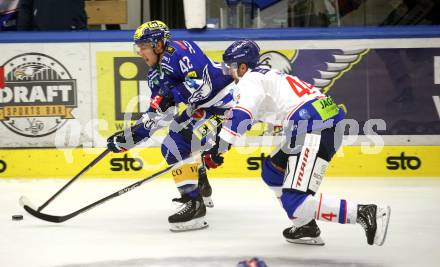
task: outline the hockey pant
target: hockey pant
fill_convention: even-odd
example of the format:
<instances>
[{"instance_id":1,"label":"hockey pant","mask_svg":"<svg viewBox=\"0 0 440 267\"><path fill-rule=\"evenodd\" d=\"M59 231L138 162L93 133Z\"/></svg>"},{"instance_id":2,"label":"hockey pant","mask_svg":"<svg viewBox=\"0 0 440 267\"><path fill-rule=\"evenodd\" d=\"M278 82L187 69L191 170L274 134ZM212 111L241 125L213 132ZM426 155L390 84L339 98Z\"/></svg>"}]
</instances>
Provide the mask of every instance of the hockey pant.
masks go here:
<instances>
[{"instance_id":1,"label":"hockey pant","mask_svg":"<svg viewBox=\"0 0 440 267\"><path fill-rule=\"evenodd\" d=\"M262 177L265 182L275 193L285 211L295 227L299 227L308 223L313 219L343 223L356 223L357 208L357 204L343 199L339 199L329 196L321 194L315 194L318 190L328 165L334 155L339 148L342 142L343 130L337 127L333 127L293 137L288 141L284 143L269 157L264 160L262 170Z\"/></svg>"},{"instance_id":2,"label":"hockey pant","mask_svg":"<svg viewBox=\"0 0 440 267\"><path fill-rule=\"evenodd\" d=\"M224 109L213 108L196 111L191 117L184 111L170 126L170 130L168 134L165 138L161 147L161 152L168 164L174 164L190 156L192 152L204 150L204 147L212 145L215 140L222 123L222 119L226 110ZM198 172L201 162L197 161L182 166L174 170L172 174L181 195L187 194L194 198L200 194L197 187L198 179Z\"/></svg>"}]
</instances>

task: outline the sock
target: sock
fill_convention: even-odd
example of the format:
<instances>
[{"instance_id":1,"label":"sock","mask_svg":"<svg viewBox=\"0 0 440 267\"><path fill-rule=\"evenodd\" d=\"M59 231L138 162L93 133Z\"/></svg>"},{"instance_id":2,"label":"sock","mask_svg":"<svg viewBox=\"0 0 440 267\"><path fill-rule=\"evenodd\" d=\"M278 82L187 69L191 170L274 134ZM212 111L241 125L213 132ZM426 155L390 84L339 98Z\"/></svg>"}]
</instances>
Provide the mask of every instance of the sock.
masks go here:
<instances>
[{"instance_id":1,"label":"sock","mask_svg":"<svg viewBox=\"0 0 440 267\"><path fill-rule=\"evenodd\" d=\"M191 164L186 164L180 167L173 170L172 175L174 179L179 191L181 195L188 194L192 193L193 191L197 190L197 195L195 196L198 196L197 184L198 184L198 163L189 163Z\"/></svg>"},{"instance_id":2,"label":"sock","mask_svg":"<svg viewBox=\"0 0 440 267\"><path fill-rule=\"evenodd\" d=\"M357 203L343 199L339 199L331 196L319 194L319 200L315 217L318 220L324 221L335 222L343 224L355 224L357 216Z\"/></svg>"},{"instance_id":3,"label":"sock","mask_svg":"<svg viewBox=\"0 0 440 267\"><path fill-rule=\"evenodd\" d=\"M334 222L344 224L355 224L357 217L357 203L343 199L339 199L328 195L318 194L320 195L313 196L309 195L304 201L295 211L293 214L292 223L293 221L294 226L299 227L308 223L313 219L330 222Z\"/></svg>"}]
</instances>

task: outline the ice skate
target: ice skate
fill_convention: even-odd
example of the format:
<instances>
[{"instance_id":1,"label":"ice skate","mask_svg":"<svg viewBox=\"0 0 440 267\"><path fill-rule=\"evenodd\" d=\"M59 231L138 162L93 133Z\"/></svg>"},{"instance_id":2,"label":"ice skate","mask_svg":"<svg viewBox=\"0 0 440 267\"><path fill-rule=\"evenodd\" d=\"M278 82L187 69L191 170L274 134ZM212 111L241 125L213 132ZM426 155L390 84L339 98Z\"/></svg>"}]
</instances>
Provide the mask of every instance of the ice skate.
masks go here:
<instances>
[{"instance_id":1,"label":"ice skate","mask_svg":"<svg viewBox=\"0 0 440 267\"><path fill-rule=\"evenodd\" d=\"M189 196L185 194L178 198L173 198L172 201L175 204L180 206L181 205L187 202L190 198ZM202 195L202 198L206 207L208 207L212 208L214 206L212 201L210 197L203 197L202 192L199 193Z\"/></svg>"},{"instance_id":2,"label":"ice skate","mask_svg":"<svg viewBox=\"0 0 440 267\"><path fill-rule=\"evenodd\" d=\"M214 207L214 205L211 197L212 193L212 189L209 182L206 172L205 166L201 166L198 171L199 174L198 185L199 190L204 202L205 206L210 208Z\"/></svg>"},{"instance_id":3,"label":"ice skate","mask_svg":"<svg viewBox=\"0 0 440 267\"><path fill-rule=\"evenodd\" d=\"M287 228L283 231L283 235L288 242L299 244L314 245L319 245L324 246L322 245L326 245L320 236L320 230L316 223L314 219L305 225L300 227L291 227Z\"/></svg>"},{"instance_id":4,"label":"ice skate","mask_svg":"<svg viewBox=\"0 0 440 267\"><path fill-rule=\"evenodd\" d=\"M179 211L173 215L168 218L170 225L170 231L177 232L193 230L202 229L208 226L208 224L205 220L206 210L205 204L204 204L201 196L195 198L188 198L187 202L184 203Z\"/></svg>"},{"instance_id":5,"label":"ice skate","mask_svg":"<svg viewBox=\"0 0 440 267\"><path fill-rule=\"evenodd\" d=\"M366 234L368 245L373 245L374 244L380 246L385 242L390 217L391 209L389 206L383 207L379 207L372 205L358 205L357 221L364 229Z\"/></svg>"},{"instance_id":6,"label":"ice skate","mask_svg":"<svg viewBox=\"0 0 440 267\"><path fill-rule=\"evenodd\" d=\"M192 198L189 195L185 194L180 197L178 198L173 198L172 200L173 204L180 206L184 204L190 200Z\"/></svg>"}]
</instances>

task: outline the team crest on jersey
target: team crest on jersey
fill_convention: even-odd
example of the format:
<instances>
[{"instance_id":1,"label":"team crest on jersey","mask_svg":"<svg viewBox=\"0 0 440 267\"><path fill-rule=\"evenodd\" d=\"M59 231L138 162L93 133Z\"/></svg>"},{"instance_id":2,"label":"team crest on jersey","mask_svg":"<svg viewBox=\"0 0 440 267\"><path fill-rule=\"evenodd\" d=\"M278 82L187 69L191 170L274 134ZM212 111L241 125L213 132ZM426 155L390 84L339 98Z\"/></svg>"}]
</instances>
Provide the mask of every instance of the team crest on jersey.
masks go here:
<instances>
[{"instance_id":1,"label":"team crest on jersey","mask_svg":"<svg viewBox=\"0 0 440 267\"><path fill-rule=\"evenodd\" d=\"M211 79L209 75L208 68L207 64L203 70L203 78L201 79L195 79L187 78L185 84L186 89L191 93L191 95L188 101L192 104L200 101L205 99L211 94L212 90L212 84Z\"/></svg>"},{"instance_id":2,"label":"team crest on jersey","mask_svg":"<svg viewBox=\"0 0 440 267\"><path fill-rule=\"evenodd\" d=\"M58 61L50 56L38 53L27 53L15 57L4 63L5 83L5 88L0 90L0 122L13 132L20 135L28 137L39 137L51 134L64 125L67 119L73 119L72 110L77 107L77 94L76 79L73 79L67 69Z\"/></svg>"},{"instance_id":3,"label":"team crest on jersey","mask_svg":"<svg viewBox=\"0 0 440 267\"><path fill-rule=\"evenodd\" d=\"M186 78L197 78L197 75L196 71L191 71L187 73Z\"/></svg>"},{"instance_id":4,"label":"team crest on jersey","mask_svg":"<svg viewBox=\"0 0 440 267\"><path fill-rule=\"evenodd\" d=\"M304 120L308 120L312 117L311 116L307 110L308 109L300 109L299 112L299 116L302 117L300 118Z\"/></svg>"},{"instance_id":5,"label":"team crest on jersey","mask_svg":"<svg viewBox=\"0 0 440 267\"><path fill-rule=\"evenodd\" d=\"M170 46L167 46L165 50L167 51L165 52L167 52L171 55L175 52L175 48Z\"/></svg>"}]
</instances>

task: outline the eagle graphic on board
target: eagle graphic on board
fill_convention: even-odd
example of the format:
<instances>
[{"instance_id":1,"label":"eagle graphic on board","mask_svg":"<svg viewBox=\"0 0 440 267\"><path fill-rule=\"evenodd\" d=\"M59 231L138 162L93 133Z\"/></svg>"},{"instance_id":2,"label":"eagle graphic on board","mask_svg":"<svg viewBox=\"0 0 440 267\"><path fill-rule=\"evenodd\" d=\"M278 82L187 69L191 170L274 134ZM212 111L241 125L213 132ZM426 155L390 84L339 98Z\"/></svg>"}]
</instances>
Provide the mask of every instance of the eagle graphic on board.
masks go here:
<instances>
[{"instance_id":1,"label":"eagle graphic on board","mask_svg":"<svg viewBox=\"0 0 440 267\"><path fill-rule=\"evenodd\" d=\"M361 61L364 56L368 53L369 49L310 49L305 50L295 50L293 55L288 55L289 53L285 51L267 51L261 54L259 60L259 64L268 66L298 77L319 89L324 93L328 92L336 81L340 78L355 65ZM266 129L260 135L278 135L282 133L282 127L279 125L267 125ZM338 106L347 112L347 109L343 103Z\"/></svg>"},{"instance_id":2,"label":"eagle graphic on board","mask_svg":"<svg viewBox=\"0 0 440 267\"><path fill-rule=\"evenodd\" d=\"M311 50L297 50L290 59L283 53L276 51L266 51L260 55L259 63L282 71L294 75L318 88L325 93L330 89L333 84L363 58L366 53L368 53L369 49L326 49L324 50L315 49Z\"/></svg>"},{"instance_id":3,"label":"eagle graphic on board","mask_svg":"<svg viewBox=\"0 0 440 267\"><path fill-rule=\"evenodd\" d=\"M42 64L36 63L31 63L27 64L24 64L15 69L13 72L14 77L18 80L30 79L34 79L37 74L41 73L46 70L50 70L48 69L50 68Z\"/></svg>"}]
</instances>

